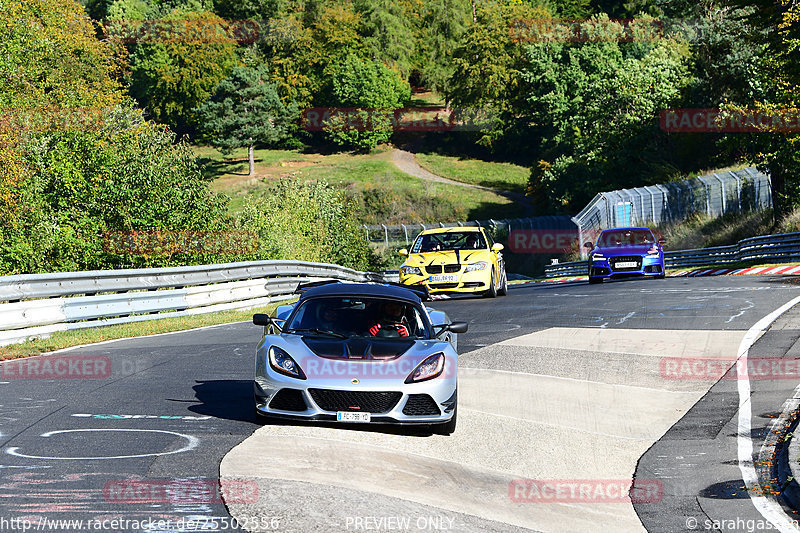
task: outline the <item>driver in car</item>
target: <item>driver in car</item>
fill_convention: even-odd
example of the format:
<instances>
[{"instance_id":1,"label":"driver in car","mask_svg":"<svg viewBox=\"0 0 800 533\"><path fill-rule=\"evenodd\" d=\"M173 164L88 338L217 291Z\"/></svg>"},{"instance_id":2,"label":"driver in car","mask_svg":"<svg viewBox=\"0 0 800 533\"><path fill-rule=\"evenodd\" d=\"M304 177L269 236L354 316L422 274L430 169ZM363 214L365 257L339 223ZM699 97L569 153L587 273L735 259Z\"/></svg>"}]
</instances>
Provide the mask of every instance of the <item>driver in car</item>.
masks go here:
<instances>
[{"instance_id":1,"label":"driver in car","mask_svg":"<svg viewBox=\"0 0 800 533\"><path fill-rule=\"evenodd\" d=\"M371 336L384 336L389 337L394 336L405 337L409 337L409 329L407 320L403 313L403 305L395 302L386 302L381 305L380 314L380 318L371 325L368 330Z\"/></svg>"}]
</instances>

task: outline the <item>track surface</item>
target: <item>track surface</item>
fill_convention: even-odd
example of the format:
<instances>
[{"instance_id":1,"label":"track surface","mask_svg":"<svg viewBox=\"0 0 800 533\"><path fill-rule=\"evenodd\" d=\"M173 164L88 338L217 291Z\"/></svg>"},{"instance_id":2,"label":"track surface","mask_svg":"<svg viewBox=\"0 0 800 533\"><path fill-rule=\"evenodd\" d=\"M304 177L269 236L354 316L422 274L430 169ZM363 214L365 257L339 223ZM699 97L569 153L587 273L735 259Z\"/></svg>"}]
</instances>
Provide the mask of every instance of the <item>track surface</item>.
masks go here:
<instances>
[{"instance_id":1,"label":"track surface","mask_svg":"<svg viewBox=\"0 0 800 533\"><path fill-rule=\"evenodd\" d=\"M699 499L717 484L737 484L736 452L713 440L724 437L737 410L705 394L715 379L679 380L663 375L663 357L691 358L710 355L733 359L744 333L759 319L800 294L800 289L781 278L719 278L630 280L591 286L585 283L514 287L506 298L435 301L432 306L447 311L453 320L469 320L471 331L460 338L459 427L451 438L368 428L295 425L260 426L253 420L251 399L252 353L261 331L246 323L96 345L39 358L85 356L110 363L111 374L79 379L31 379L6 362L0 384L0 529L15 530L5 520L144 520L145 524L120 524L108 530L165 531L230 528L228 510L213 494L157 492L153 489L178 480L219 480L242 477L245 491L229 510L253 530L304 531L406 530L505 531L529 529L548 531L591 531L603 526L616 531L680 531L672 517L693 514L699 504L706 518L760 517L746 495L728 498L715 507ZM665 494L658 502L634 507L629 503L520 503L511 501L508 484L517 479L631 479L642 457L636 476L662 480ZM790 381L776 387L753 386L760 403L754 407L754 441L764 436L757 414L779 412L792 391ZM786 355L800 332L790 313L779 326L784 333L768 332L752 349ZM702 480L691 470L682 474L696 481L677 490L663 464L677 468L673 458L698 447L717 451L680 464L700 465ZM134 486L150 490L151 501L144 502L141 493L114 489ZM61 525L38 530L79 531L78 527ZM144 479L156 484L124 484ZM723 380L719 400L727 399ZM722 411L707 408L724 404Z\"/></svg>"}]
</instances>

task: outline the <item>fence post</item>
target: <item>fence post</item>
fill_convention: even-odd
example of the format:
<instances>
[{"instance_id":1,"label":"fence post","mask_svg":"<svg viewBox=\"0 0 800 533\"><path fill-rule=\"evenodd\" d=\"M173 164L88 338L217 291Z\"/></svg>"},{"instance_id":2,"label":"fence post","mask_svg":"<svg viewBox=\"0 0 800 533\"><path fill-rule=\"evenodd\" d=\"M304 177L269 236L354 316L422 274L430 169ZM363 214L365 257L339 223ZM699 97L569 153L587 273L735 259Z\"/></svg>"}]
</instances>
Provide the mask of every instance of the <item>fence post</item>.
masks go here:
<instances>
[{"instance_id":1,"label":"fence post","mask_svg":"<svg viewBox=\"0 0 800 533\"><path fill-rule=\"evenodd\" d=\"M407 228L405 224L401 224L402 228L403 228L405 237L406 245L407 247L409 244Z\"/></svg>"},{"instance_id":2,"label":"fence post","mask_svg":"<svg viewBox=\"0 0 800 533\"><path fill-rule=\"evenodd\" d=\"M368 225L363 225L363 226L365 230L366 235L366 239L368 243L370 242L369 229L367 226Z\"/></svg>"},{"instance_id":3,"label":"fence post","mask_svg":"<svg viewBox=\"0 0 800 533\"><path fill-rule=\"evenodd\" d=\"M703 179L703 177L698 176L698 178L697 179L701 181L705 187L706 193L706 208L707 216L712 217L711 211L710 196L709 186L707 182Z\"/></svg>"},{"instance_id":4,"label":"fence post","mask_svg":"<svg viewBox=\"0 0 800 533\"><path fill-rule=\"evenodd\" d=\"M737 183L737 192L738 208L738 212L742 212L742 196L741 181L737 174L733 170L728 172L736 179Z\"/></svg>"},{"instance_id":5,"label":"fence post","mask_svg":"<svg viewBox=\"0 0 800 533\"><path fill-rule=\"evenodd\" d=\"M726 193L725 189L724 182L721 177L714 173L713 175L720 183L721 188L722 208L722 214L723 216L726 212L727 205L726 204Z\"/></svg>"},{"instance_id":6,"label":"fence post","mask_svg":"<svg viewBox=\"0 0 800 533\"><path fill-rule=\"evenodd\" d=\"M382 224L380 225L383 227L385 236L385 244L387 248L389 247L388 234L388 229L386 225Z\"/></svg>"}]
</instances>

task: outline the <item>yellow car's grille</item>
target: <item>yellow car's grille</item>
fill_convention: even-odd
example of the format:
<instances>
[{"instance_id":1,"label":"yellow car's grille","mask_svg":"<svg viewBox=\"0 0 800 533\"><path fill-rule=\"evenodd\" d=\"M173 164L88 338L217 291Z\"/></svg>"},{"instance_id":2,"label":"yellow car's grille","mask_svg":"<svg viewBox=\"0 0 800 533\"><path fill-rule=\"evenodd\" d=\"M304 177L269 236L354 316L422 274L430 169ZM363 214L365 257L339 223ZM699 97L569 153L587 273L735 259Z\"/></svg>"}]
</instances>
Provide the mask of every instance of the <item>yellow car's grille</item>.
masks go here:
<instances>
[{"instance_id":1,"label":"yellow car's grille","mask_svg":"<svg viewBox=\"0 0 800 533\"><path fill-rule=\"evenodd\" d=\"M459 272L463 266L459 264L455 264L453 265L429 265L424 268L427 274L455 273Z\"/></svg>"}]
</instances>

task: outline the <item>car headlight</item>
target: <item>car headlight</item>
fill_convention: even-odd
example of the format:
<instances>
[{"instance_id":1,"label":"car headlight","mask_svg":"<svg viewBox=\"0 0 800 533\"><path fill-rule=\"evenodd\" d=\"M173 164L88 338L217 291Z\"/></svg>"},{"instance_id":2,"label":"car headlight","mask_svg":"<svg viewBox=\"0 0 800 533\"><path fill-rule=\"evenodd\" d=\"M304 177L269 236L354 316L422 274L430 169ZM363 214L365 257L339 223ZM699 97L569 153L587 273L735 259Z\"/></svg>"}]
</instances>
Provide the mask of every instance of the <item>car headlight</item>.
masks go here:
<instances>
[{"instance_id":1,"label":"car headlight","mask_svg":"<svg viewBox=\"0 0 800 533\"><path fill-rule=\"evenodd\" d=\"M483 270L487 268L488 264L487 262L477 262L466 266L464 272L469 272L474 271Z\"/></svg>"},{"instance_id":2,"label":"car headlight","mask_svg":"<svg viewBox=\"0 0 800 533\"><path fill-rule=\"evenodd\" d=\"M405 383L420 382L438 377L443 372L445 364L445 358L444 353L441 352L430 356L420 363L412 373L406 378Z\"/></svg>"},{"instance_id":3,"label":"car headlight","mask_svg":"<svg viewBox=\"0 0 800 533\"><path fill-rule=\"evenodd\" d=\"M407 276L412 275L422 275L420 268L411 266L404 266L400 268L400 270L402 274Z\"/></svg>"},{"instance_id":4,"label":"car headlight","mask_svg":"<svg viewBox=\"0 0 800 533\"><path fill-rule=\"evenodd\" d=\"M659 254L657 253L649 253L644 257L649 258L659 258Z\"/></svg>"},{"instance_id":5,"label":"car headlight","mask_svg":"<svg viewBox=\"0 0 800 533\"><path fill-rule=\"evenodd\" d=\"M591 258L593 260L604 260L606 259L604 255L599 253L595 253L597 254L593 254Z\"/></svg>"},{"instance_id":6,"label":"car headlight","mask_svg":"<svg viewBox=\"0 0 800 533\"><path fill-rule=\"evenodd\" d=\"M282 374L292 377L305 380L307 378L298 364L297 364L287 352L280 348L272 345L269 349L269 358L270 366L276 371Z\"/></svg>"}]
</instances>

